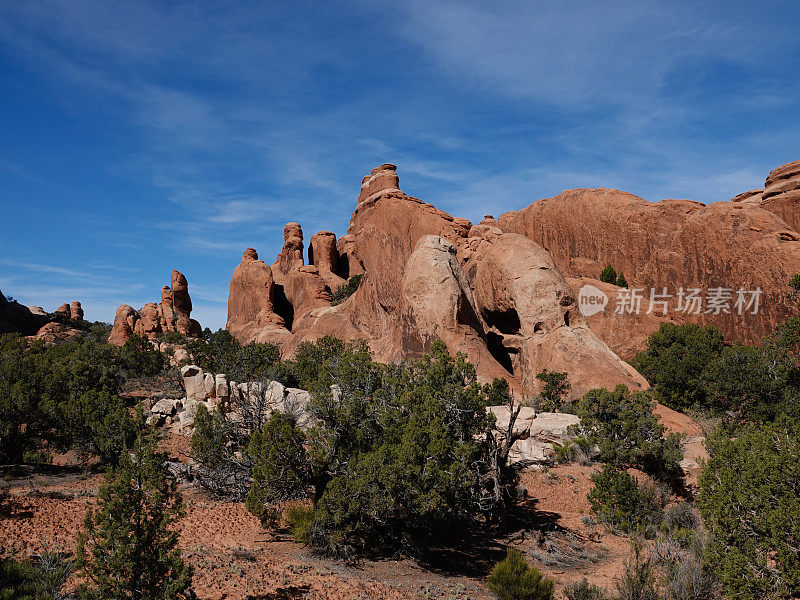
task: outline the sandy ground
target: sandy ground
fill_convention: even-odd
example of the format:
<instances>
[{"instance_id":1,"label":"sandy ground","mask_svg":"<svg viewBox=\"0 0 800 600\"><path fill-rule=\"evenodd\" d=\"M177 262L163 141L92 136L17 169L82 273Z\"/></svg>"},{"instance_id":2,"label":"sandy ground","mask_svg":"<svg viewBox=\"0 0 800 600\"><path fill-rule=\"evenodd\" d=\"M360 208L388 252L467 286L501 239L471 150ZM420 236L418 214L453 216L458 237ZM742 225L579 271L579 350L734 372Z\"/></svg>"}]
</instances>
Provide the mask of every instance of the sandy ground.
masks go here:
<instances>
[{"instance_id":1,"label":"sandy ground","mask_svg":"<svg viewBox=\"0 0 800 600\"><path fill-rule=\"evenodd\" d=\"M590 476L599 466L565 465L542 471L523 472L522 483L530 497L519 521L494 538L460 548L443 542L443 550L432 552L437 564L420 564L411 560L365 561L355 567L321 557L293 541L283 532L265 531L243 505L216 499L189 485L181 486L188 512L179 525L181 551L195 570L193 585L199 597L207 600L282 599L343 599L398 600L403 599L482 600L492 598L485 586L485 577L494 562L503 557L505 545L521 549L532 563L557 581L557 589L582 578L611 590L631 547L628 540L585 522L590 510L586 496L592 485ZM61 456L54 466L3 470L1 482L10 496L0 508L0 554L21 557L34 555L45 546L57 545L62 551L74 552L76 535L82 527L85 514L92 507L103 476L76 465L75 457ZM668 429L688 434L687 459L703 456L702 430L686 416L660 406L657 412ZM175 460L185 461L188 450L187 438L169 435L161 445Z\"/></svg>"}]
</instances>

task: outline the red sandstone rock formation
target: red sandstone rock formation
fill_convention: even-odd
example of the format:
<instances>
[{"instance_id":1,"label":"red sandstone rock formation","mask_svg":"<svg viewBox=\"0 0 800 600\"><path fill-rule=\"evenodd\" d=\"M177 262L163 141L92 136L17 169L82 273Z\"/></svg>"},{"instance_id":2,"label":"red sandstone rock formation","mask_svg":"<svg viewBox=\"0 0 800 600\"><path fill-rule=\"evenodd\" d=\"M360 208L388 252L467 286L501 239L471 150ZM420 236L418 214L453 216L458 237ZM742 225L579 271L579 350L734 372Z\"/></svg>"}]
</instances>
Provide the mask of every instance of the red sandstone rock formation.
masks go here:
<instances>
[{"instance_id":1,"label":"red sandstone rock formation","mask_svg":"<svg viewBox=\"0 0 800 600\"><path fill-rule=\"evenodd\" d=\"M719 202L708 205L687 200L668 200L652 203L628 193L603 188L568 190L555 197L537 201L524 209L503 214L496 223L505 231L519 233L537 242L549 251L559 269L568 277L596 277L607 263L624 273L631 288L643 288L646 296L652 287L659 291L666 286L668 293L676 294L680 288L701 288L705 294L715 287L733 289L729 313L703 313L696 317L700 322L719 326L726 338L757 343L792 312L783 292L790 277L800 271L800 234L774 213L747 199ZM733 305L739 288L746 290L762 289L758 315L746 310L740 315Z\"/></svg>"},{"instance_id":2,"label":"red sandstone rock formation","mask_svg":"<svg viewBox=\"0 0 800 600\"><path fill-rule=\"evenodd\" d=\"M140 335L152 340L164 333L175 331L186 336L197 336L201 334L201 327L199 323L190 317L192 305L188 290L188 283L184 275L173 269L171 276L171 286L164 286L161 291L161 303L148 303L138 312L126 304L118 307L111 333L109 337L109 343L120 346L126 342L132 334Z\"/></svg>"},{"instance_id":3,"label":"red sandstone rock formation","mask_svg":"<svg viewBox=\"0 0 800 600\"><path fill-rule=\"evenodd\" d=\"M585 318L593 332L616 354L625 361L629 360L646 347L647 337L657 330L663 322L679 323L693 322L690 316L664 310L664 306L660 304L651 305L647 297L642 298L639 312L621 310L619 299L625 290L613 284L605 283L593 278L566 278L577 299L583 286L592 286L604 293L609 300L604 309Z\"/></svg>"},{"instance_id":4,"label":"red sandstone rock formation","mask_svg":"<svg viewBox=\"0 0 800 600\"><path fill-rule=\"evenodd\" d=\"M780 216L796 231L800 231L800 160L779 167L770 172L766 180L762 198L761 207Z\"/></svg>"},{"instance_id":5,"label":"red sandstone rock formation","mask_svg":"<svg viewBox=\"0 0 800 600\"><path fill-rule=\"evenodd\" d=\"M235 269L231 279L228 303L228 319L226 327L237 339L262 343L267 341L284 342L292 335L285 327L285 320L275 312L275 289L272 268L259 258L256 250L249 248L244 251L241 262Z\"/></svg>"},{"instance_id":6,"label":"red sandstone rock formation","mask_svg":"<svg viewBox=\"0 0 800 600\"><path fill-rule=\"evenodd\" d=\"M284 247L272 269L273 278L267 277L266 265L258 267L259 278L248 275L255 252L247 251L232 277L227 328L242 342L258 341L279 343L285 356L290 356L300 342L329 334L346 340L367 339L376 359L387 362L423 353L434 338L441 338L452 352L465 352L477 368L482 381L505 375L518 393L532 393L539 385L534 376L544 368L568 371L576 393L597 385L624 383L635 388L647 385L640 375L614 355L591 331L578 311L572 290L542 248L523 236L503 233L488 220L476 227L400 191L394 165L383 165L365 178L348 233L338 242L335 274L332 236L324 234L325 258L318 262L317 244L313 240L311 256L314 265L302 266L302 230L295 222L286 226ZM360 288L339 306L330 306L329 287L322 276L320 266L338 276L363 273ZM282 326L271 315L287 313L276 306L276 296L284 297L293 318Z\"/></svg>"},{"instance_id":7,"label":"red sandstone rock formation","mask_svg":"<svg viewBox=\"0 0 800 600\"><path fill-rule=\"evenodd\" d=\"M84 312L81 305L80 301L74 300L70 305L70 311L69 309L70 318L74 320L83 320L84 316Z\"/></svg>"}]
</instances>

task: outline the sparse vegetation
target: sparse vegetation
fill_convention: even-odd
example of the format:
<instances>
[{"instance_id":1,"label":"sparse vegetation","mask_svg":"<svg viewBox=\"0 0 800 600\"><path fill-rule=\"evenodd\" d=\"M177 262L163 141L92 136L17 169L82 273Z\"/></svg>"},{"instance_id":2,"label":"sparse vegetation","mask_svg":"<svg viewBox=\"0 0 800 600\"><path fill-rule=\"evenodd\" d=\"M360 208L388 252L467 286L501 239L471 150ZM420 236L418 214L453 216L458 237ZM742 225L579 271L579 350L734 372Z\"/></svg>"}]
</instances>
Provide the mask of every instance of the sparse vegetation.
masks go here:
<instances>
[{"instance_id":1,"label":"sparse vegetation","mask_svg":"<svg viewBox=\"0 0 800 600\"><path fill-rule=\"evenodd\" d=\"M357 290L360 285L362 277L362 274L358 274L350 277L346 283L336 288L331 294L332 300L332 307L340 304L349 298Z\"/></svg>"},{"instance_id":2,"label":"sparse vegetation","mask_svg":"<svg viewBox=\"0 0 800 600\"><path fill-rule=\"evenodd\" d=\"M655 486L647 483L638 484L636 478L624 471L610 465L605 465L601 471L592 474L593 487L588 495L592 510L601 522L623 532L635 531L644 534L651 535L662 519L663 500Z\"/></svg>"},{"instance_id":3,"label":"sparse vegetation","mask_svg":"<svg viewBox=\"0 0 800 600\"><path fill-rule=\"evenodd\" d=\"M554 592L554 583L551 579L544 577L538 569L527 564L523 554L519 550L508 548L506 558L495 565L487 580L487 587L498 600L552 600Z\"/></svg>"},{"instance_id":4,"label":"sparse vegetation","mask_svg":"<svg viewBox=\"0 0 800 600\"><path fill-rule=\"evenodd\" d=\"M560 409L564 403L571 389L571 385L568 381L568 374L561 372L549 372L546 368L543 371L537 374L536 378L544 383L540 393L540 402L542 410L547 411L556 411Z\"/></svg>"},{"instance_id":5,"label":"sparse vegetation","mask_svg":"<svg viewBox=\"0 0 800 600\"><path fill-rule=\"evenodd\" d=\"M599 276L600 281L605 283L616 284L617 278L617 273L611 264L608 264L601 272Z\"/></svg>"}]
</instances>

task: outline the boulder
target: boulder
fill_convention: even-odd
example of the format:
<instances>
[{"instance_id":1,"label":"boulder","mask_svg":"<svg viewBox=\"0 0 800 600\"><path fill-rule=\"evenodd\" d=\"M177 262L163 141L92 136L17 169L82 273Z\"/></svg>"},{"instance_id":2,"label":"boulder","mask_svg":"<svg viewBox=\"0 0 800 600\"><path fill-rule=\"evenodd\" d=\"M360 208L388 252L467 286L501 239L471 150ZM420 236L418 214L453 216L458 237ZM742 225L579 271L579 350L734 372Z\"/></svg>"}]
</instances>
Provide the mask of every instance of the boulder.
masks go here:
<instances>
[{"instance_id":1,"label":"boulder","mask_svg":"<svg viewBox=\"0 0 800 600\"><path fill-rule=\"evenodd\" d=\"M64 315L68 317L70 316L70 304L65 303L61 305L53 312Z\"/></svg>"},{"instance_id":2,"label":"boulder","mask_svg":"<svg viewBox=\"0 0 800 600\"><path fill-rule=\"evenodd\" d=\"M522 407L514 425L513 434L522 436L512 447L509 457L510 463L529 462L533 463L548 461L551 455L554 443L563 444L570 436L568 432L569 427L581 423L576 415L562 413L542 412L538 413L531 407ZM506 434L510 418L508 406L492 406L487 408L496 418L496 429L498 437Z\"/></svg>"},{"instance_id":3,"label":"boulder","mask_svg":"<svg viewBox=\"0 0 800 600\"><path fill-rule=\"evenodd\" d=\"M205 377L203 372L197 365L186 365L180 369L183 384L186 392L187 404L206 401L207 396L205 382Z\"/></svg>"}]
</instances>

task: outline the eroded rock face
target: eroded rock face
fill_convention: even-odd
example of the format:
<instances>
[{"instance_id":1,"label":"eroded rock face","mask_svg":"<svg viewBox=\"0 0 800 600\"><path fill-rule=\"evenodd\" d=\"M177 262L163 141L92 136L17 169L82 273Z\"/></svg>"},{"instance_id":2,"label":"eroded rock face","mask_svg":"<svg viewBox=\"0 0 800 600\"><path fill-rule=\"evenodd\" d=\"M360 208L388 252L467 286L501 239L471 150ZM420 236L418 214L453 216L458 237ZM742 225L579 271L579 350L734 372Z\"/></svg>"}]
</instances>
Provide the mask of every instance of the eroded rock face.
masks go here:
<instances>
[{"instance_id":1,"label":"eroded rock face","mask_svg":"<svg viewBox=\"0 0 800 600\"><path fill-rule=\"evenodd\" d=\"M120 346L124 345L127 340L134 334L134 328L139 317L139 313L134 309L127 305L120 305L117 310L111 332L108 340L109 344Z\"/></svg>"},{"instance_id":2,"label":"eroded rock face","mask_svg":"<svg viewBox=\"0 0 800 600\"><path fill-rule=\"evenodd\" d=\"M71 302L70 307L70 318L74 320L83 320L84 316L84 312L81 303L76 300Z\"/></svg>"},{"instance_id":3,"label":"eroded rock face","mask_svg":"<svg viewBox=\"0 0 800 600\"><path fill-rule=\"evenodd\" d=\"M339 274L340 264L340 259L338 250L336 237L333 232L323 231L315 234L311 237L309 247L309 264L317 268L327 287L332 291L341 285L346 283L345 279Z\"/></svg>"},{"instance_id":4,"label":"eroded rock face","mask_svg":"<svg viewBox=\"0 0 800 600\"><path fill-rule=\"evenodd\" d=\"M39 330L48 320L46 313L32 310L28 307L21 304L15 301L9 301L4 294L0 291L0 334L15 332L25 335L35 335Z\"/></svg>"},{"instance_id":5,"label":"eroded rock face","mask_svg":"<svg viewBox=\"0 0 800 600\"><path fill-rule=\"evenodd\" d=\"M786 221L795 231L800 231L800 160L780 166L770 172L766 180L762 198L761 207L776 214Z\"/></svg>"},{"instance_id":6,"label":"eroded rock face","mask_svg":"<svg viewBox=\"0 0 800 600\"><path fill-rule=\"evenodd\" d=\"M303 265L303 233L300 224L295 222L290 222L285 225L284 232L284 243L282 251L277 257L276 262L273 266L273 270L280 274L286 274L293 268L298 267Z\"/></svg>"},{"instance_id":7,"label":"eroded rock face","mask_svg":"<svg viewBox=\"0 0 800 600\"><path fill-rule=\"evenodd\" d=\"M164 333L176 331L188 337L201 335L202 329L200 324L190 317L192 305L188 290L188 283L184 275L173 269L171 276L171 285L162 287L160 303L148 303L138 312L128 305L122 305L118 307L109 340L111 344L121 346L134 334L140 335L152 340Z\"/></svg>"},{"instance_id":8,"label":"eroded rock face","mask_svg":"<svg viewBox=\"0 0 800 600\"><path fill-rule=\"evenodd\" d=\"M558 268L569 277L596 277L607 263L624 273L631 288L660 289L665 287L675 295L680 288L725 288L751 290L761 288L759 313L704 313L698 316L699 322L719 326L726 338L753 343L759 341L792 313L784 294L787 282L794 273L800 272L800 234L775 214L748 200L716 202L707 206L688 200L664 200L652 203L628 193L603 188L568 190L555 197L537 201L524 209L502 215L496 224L505 231L519 233L540 244L548 250Z\"/></svg>"},{"instance_id":9,"label":"eroded rock face","mask_svg":"<svg viewBox=\"0 0 800 600\"><path fill-rule=\"evenodd\" d=\"M238 339L250 342L282 341L291 335L285 327L285 320L275 312L275 286L272 269L263 261L258 259L258 255L255 249L249 248L244 251L241 262L235 269L231 279L228 303L228 316L226 328Z\"/></svg>"},{"instance_id":10,"label":"eroded rock face","mask_svg":"<svg viewBox=\"0 0 800 600\"><path fill-rule=\"evenodd\" d=\"M363 275L358 290L343 303L332 307L322 271L334 263L333 236L326 234L312 241L310 257L315 264L302 266L296 258L287 263L288 250L302 249L299 225L287 224L284 248L273 267L273 289L282 291L294 314L285 328L256 324L254 316L248 316L240 297L256 297L271 286L243 281L238 268L232 280L228 327L241 342L266 341L279 344L285 357L290 357L299 343L330 334L346 341L367 339L376 360L388 362L423 354L434 339L442 339L452 353L464 351L477 369L481 382L504 376L511 381L515 393L532 395L539 387L535 375L545 368L570 372L573 388L579 392L592 386L624 383L634 388L646 386L641 376L620 360L592 332L578 312L573 293L545 250L523 236L503 233L491 218L474 227L467 219L456 218L399 190L395 167L383 165L366 178L347 234L336 243L337 269L345 263L350 276L357 270Z\"/></svg>"},{"instance_id":11,"label":"eroded rock face","mask_svg":"<svg viewBox=\"0 0 800 600\"><path fill-rule=\"evenodd\" d=\"M601 291L609 301L604 309L585 317L592 331L602 341L617 355L625 361L629 361L640 351L646 348L648 336L658 330L661 324L665 322L678 324L698 321L690 316L664 310L663 304L651 304L648 297L643 297L639 312L621 310L617 300L620 294L624 294L625 290L613 284L602 282L596 279L586 277L582 278L566 278L576 298L584 286L591 286Z\"/></svg>"},{"instance_id":12,"label":"eroded rock face","mask_svg":"<svg viewBox=\"0 0 800 600\"><path fill-rule=\"evenodd\" d=\"M569 373L575 393L580 394L594 387L613 386L621 382L635 390L648 387L646 382L635 370L620 359L592 332L580 311L572 290L555 265L552 258L542 247L522 235L500 232L496 228L488 226L466 267L481 315L487 327L487 346L493 356L515 376L526 390L538 389L536 375L544 369Z\"/></svg>"},{"instance_id":13,"label":"eroded rock face","mask_svg":"<svg viewBox=\"0 0 800 600\"><path fill-rule=\"evenodd\" d=\"M399 178L396 172L397 167L392 164L386 163L372 170L371 174L363 177L361 188L358 199L358 203L373 198L377 193L388 191L399 191Z\"/></svg>"}]
</instances>

